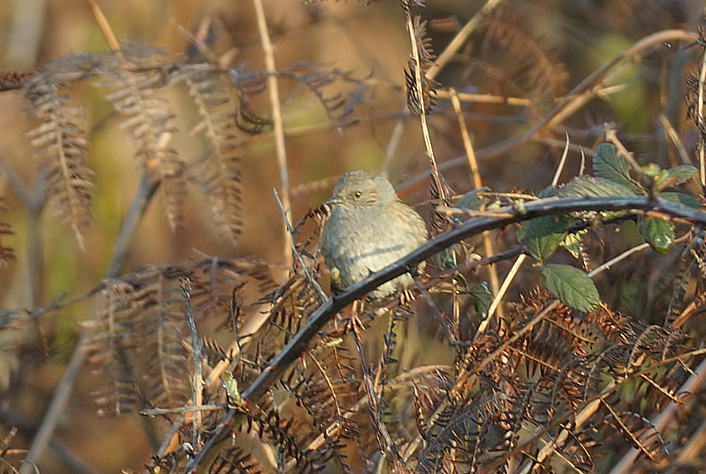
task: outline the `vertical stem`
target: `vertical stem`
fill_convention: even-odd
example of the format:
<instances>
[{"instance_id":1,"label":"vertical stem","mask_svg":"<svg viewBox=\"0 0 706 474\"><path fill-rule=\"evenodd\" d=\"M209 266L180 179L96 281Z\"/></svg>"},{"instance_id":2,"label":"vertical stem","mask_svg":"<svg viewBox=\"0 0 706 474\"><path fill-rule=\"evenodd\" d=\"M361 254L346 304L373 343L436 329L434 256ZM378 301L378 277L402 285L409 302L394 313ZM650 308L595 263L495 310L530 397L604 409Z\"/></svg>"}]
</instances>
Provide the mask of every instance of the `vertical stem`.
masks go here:
<instances>
[{"instance_id":1,"label":"vertical stem","mask_svg":"<svg viewBox=\"0 0 706 474\"><path fill-rule=\"evenodd\" d=\"M266 70L268 74L267 85L272 113L280 184L282 204L286 212L287 221L292 222L291 213L290 190L288 175L287 161L282 118L273 49L267 28L266 20L261 0L253 0L255 9L259 33L263 50ZM289 243L290 236L285 224L283 230L284 243L283 252L286 267L291 267L293 260L293 255Z\"/></svg>"},{"instance_id":2,"label":"vertical stem","mask_svg":"<svg viewBox=\"0 0 706 474\"><path fill-rule=\"evenodd\" d=\"M482 182L477 161L470 137L463 116L460 102L455 88L450 88L450 95L452 104L457 117L459 127L465 152L468 159L470 170L472 175L474 188L479 190L482 186ZM492 264L488 266L488 276L491 288L492 294L496 296L499 292L499 280L496 266ZM484 249L486 257L491 257L494 253L489 231L484 231L483 235ZM499 305L497 308L499 316L502 317L503 313L503 308Z\"/></svg>"},{"instance_id":3,"label":"vertical stem","mask_svg":"<svg viewBox=\"0 0 706 474\"><path fill-rule=\"evenodd\" d=\"M481 10L474 15L459 32L435 61L433 66L428 70L427 75L428 79L432 80L437 76L439 72L453 56L456 52L464 43L468 37L480 24L482 20L495 8L503 1L501 0L488 0ZM406 106L401 111L400 117L396 124L387 146L385 156L385 162L384 166L387 167L395 153L403 135L404 122L410 114Z\"/></svg>"},{"instance_id":4,"label":"vertical stem","mask_svg":"<svg viewBox=\"0 0 706 474\"><path fill-rule=\"evenodd\" d=\"M428 127L427 118L426 98L424 94L423 82L427 79L423 78L424 72L422 68L421 59L414 22L411 15L406 12L407 28L409 32L412 49L412 56L414 64L415 80L419 102L420 119L425 145L426 153L429 159L431 170L432 180L433 178L439 196L444 204L447 199L442 185L437 166L433 149L431 143Z\"/></svg>"},{"instance_id":5,"label":"vertical stem","mask_svg":"<svg viewBox=\"0 0 706 474\"><path fill-rule=\"evenodd\" d=\"M428 76L430 80L435 78L439 72L449 61L453 57L457 50L461 48L467 39L476 28L480 25L482 20L490 14L503 0L488 0L481 10L474 15L455 36L438 57L434 65L428 70Z\"/></svg>"},{"instance_id":6,"label":"vertical stem","mask_svg":"<svg viewBox=\"0 0 706 474\"><path fill-rule=\"evenodd\" d=\"M699 145L698 149L699 163L699 175L702 188L706 186L706 176L705 151L706 141L704 140L703 131L706 126L704 119L704 83L706 80L706 50L705 48L702 60L698 84L698 96L697 100L698 104L698 123L700 132L699 137Z\"/></svg>"}]
</instances>

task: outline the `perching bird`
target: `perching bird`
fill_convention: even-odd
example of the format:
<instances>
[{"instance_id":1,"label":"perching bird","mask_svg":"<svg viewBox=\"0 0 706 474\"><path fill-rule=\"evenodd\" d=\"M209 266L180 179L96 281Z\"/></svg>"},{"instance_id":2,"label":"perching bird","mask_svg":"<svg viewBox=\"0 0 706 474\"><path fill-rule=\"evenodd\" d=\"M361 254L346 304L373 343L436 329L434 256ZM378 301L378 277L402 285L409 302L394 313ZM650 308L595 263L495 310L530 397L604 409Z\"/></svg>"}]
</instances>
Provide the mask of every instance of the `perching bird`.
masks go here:
<instances>
[{"instance_id":1,"label":"perching bird","mask_svg":"<svg viewBox=\"0 0 706 474\"><path fill-rule=\"evenodd\" d=\"M391 183L383 176L363 171L354 171L344 175L333 188L333 196L324 203L331 207L331 213L322 230L319 243L324 260L331 273L332 283L335 289L343 289L364 279L371 273L379 270L398 260L423 244L427 239L428 234L424 221L415 210L400 201ZM368 298L374 300L394 294L401 286L406 287L413 283L412 277L407 273L385 283L368 294Z\"/></svg>"}]
</instances>

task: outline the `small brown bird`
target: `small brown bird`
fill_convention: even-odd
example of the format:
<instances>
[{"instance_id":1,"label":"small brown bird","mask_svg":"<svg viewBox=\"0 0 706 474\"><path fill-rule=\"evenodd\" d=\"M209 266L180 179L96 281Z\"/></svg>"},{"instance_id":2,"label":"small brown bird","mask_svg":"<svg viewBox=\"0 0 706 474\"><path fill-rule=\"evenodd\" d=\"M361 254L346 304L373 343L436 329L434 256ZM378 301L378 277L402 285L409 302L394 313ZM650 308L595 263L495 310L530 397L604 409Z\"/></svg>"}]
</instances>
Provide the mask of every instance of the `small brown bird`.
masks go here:
<instances>
[{"instance_id":1,"label":"small brown bird","mask_svg":"<svg viewBox=\"0 0 706 474\"><path fill-rule=\"evenodd\" d=\"M333 196L324 203L331 207L331 213L322 230L319 244L325 262L331 272L331 278L334 288L343 289L364 279L371 273L379 270L398 260L423 244L427 239L428 233L423 219L410 207L400 201L391 183L383 176L363 171L354 171L344 175L333 188ZM370 300L380 299L396 293L401 286L407 287L414 281L408 273L385 283L368 294Z\"/></svg>"}]
</instances>

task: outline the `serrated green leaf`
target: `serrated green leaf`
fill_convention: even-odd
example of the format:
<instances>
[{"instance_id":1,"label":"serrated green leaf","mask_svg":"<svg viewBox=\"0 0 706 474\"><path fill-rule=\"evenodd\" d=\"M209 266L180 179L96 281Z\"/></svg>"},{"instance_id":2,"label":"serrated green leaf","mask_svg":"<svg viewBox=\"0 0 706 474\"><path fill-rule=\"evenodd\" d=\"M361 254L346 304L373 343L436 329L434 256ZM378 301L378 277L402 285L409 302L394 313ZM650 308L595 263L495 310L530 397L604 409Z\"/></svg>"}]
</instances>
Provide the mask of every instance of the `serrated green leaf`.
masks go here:
<instances>
[{"instance_id":1,"label":"serrated green leaf","mask_svg":"<svg viewBox=\"0 0 706 474\"><path fill-rule=\"evenodd\" d=\"M474 299L474 306L477 313L483 320L487 318L489 308L493 300L493 296L487 286L487 282L484 282L471 288L470 293Z\"/></svg>"},{"instance_id":2,"label":"serrated green leaf","mask_svg":"<svg viewBox=\"0 0 706 474\"><path fill-rule=\"evenodd\" d=\"M565 305L584 312L589 312L596 309L600 303L600 297L597 288L591 279L586 273L579 269L568 265L552 264L547 264L540 269L547 289L559 299Z\"/></svg>"},{"instance_id":3,"label":"serrated green leaf","mask_svg":"<svg viewBox=\"0 0 706 474\"><path fill-rule=\"evenodd\" d=\"M655 189L658 190L668 186L675 186L684 183L693 177L697 172L695 167L688 165L681 165L665 170L655 182Z\"/></svg>"},{"instance_id":4,"label":"serrated green leaf","mask_svg":"<svg viewBox=\"0 0 706 474\"><path fill-rule=\"evenodd\" d=\"M656 251L664 254L668 253L674 241L675 236L674 229L674 225L670 222L657 218L640 216L638 220L638 227L646 242L650 244L651 248Z\"/></svg>"},{"instance_id":5,"label":"serrated green leaf","mask_svg":"<svg viewBox=\"0 0 706 474\"><path fill-rule=\"evenodd\" d=\"M676 192L662 192L658 195L670 201L682 204L692 208L697 209L701 207L701 202L696 198L690 195L682 193Z\"/></svg>"},{"instance_id":6,"label":"serrated green leaf","mask_svg":"<svg viewBox=\"0 0 706 474\"><path fill-rule=\"evenodd\" d=\"M567 235L568 219L566 216L545 216L533 219L524 223L518 235L523 237L527 245L530 254L538 260L543 261L554 253L559 245Z\"/></svg>"},{"instance_id":7,"label":"serrated green leaf","mask_svg":"<svg viewBox=\"0 0 706 474\"><path fill-rule=\"evenodd\" d=\"M557 187L555 192L558 197L568 197L619 196L632 196L636 194L634 188L613 181L605 178L593 177L586 175L581 175L573 179L564 185Z\"/></svg>"},{"instance_id":8,"label":"serrated green leaf","mask_svg":"<svg viewBox=\"0 0 706 474\"><path fill-rule=\"evenodd\" d=\"M593 158L593 163L594 173L596 177L606 179L618 184L624 185L634 190L640 189L629 176L629 171L630 167L628 162L622 157L618 155L615 146L607 143L603 143L597 148Z\"/></svg>"}]
</instances>

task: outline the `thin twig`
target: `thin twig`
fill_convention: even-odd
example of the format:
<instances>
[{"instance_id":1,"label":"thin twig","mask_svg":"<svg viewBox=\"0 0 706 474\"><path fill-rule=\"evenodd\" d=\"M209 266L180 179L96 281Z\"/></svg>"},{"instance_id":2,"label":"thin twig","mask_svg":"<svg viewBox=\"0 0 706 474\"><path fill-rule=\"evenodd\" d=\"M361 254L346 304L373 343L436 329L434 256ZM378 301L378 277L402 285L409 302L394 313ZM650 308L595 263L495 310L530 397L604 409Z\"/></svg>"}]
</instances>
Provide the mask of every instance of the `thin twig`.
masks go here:
<instances>
[{"instance_id":1,"label":"thin twig","mask_svg":"<svg viewBox=\"0 0 706 474\"><path fill-rule=\"evenodd\" d=\"M442 202L446 203L447 199L446 193L441 181L430 137L427 119L427 99L425 95L424 81L428 80L424 77L424 69L421 58L422 54L417 39L417 33L412 16L409 12L406 12L406 21L411 43L412 51L412 59L414 63L415 85L417 92L419 107L419 116L425 147L431 170L431 175L435 185L438 196Z\"/></svg>"},{"instance_id":2,"label":"thin twig","mask_svg":"<svg viewBox=\"0 0 706 474\"><path fill-rule=\"evenodd\" d=\"M267 86L272 114L273 125L279 174L279 178L282 196L282 201L287 217L287 221L292 222L291 213L290 190L282 113L278 87L273 47L269 35L264 11L261 0L253 0L256 16L259 34L263 50L265 67L268 74L267 81ZM293 259L292 250L289 244L289 233L285 225L283 228L284 246L283 252L285 268L291 268Z\"/></svg>"},{"instance_id":3,"label":"thin twig","mask_svg":"<svg viewBox=\"0 0 706 474\"><path fill-rule=\"evenodd\" d=\"M280 199L279 195L275 189L272 190L278 206L282 215L290 244L292 253L296 258L300 266L304 272L308 282L315 290L319 298L320 302L324 302L328 297L317 282L311 275L306 264L303 260L301 254L297 251L293 236L293 230L292 228L283 204Z\"/></svg>"},{"instance_id":4,"label":"thin twig","mask_svg":"<svg viewBox=\"0 0 706 474\"><path fill-rule=\"evenodd\" d=\"M604 263L598 267L588 272L588 276L592 277L610 268L610 267L623 260L634 253L636 253L646 249L650 247L649 243L644 243L631 248L610 260Z\"/></svg>"},{"instance_id":5,"label":"thin twig","mask_svg":"<svg viewBox=\"0 0 706 474\"><path fill-rule=\"evenodd\" d=\"M570 143L569 136L567 132L563 153L552 181L550 186L555 187L559 180L561 174L564 168L569 149Z\"/></svg>"},{"instance_id":6,"label":"thin twig","mask_svg":"<svg viewBox=\"0 0 706 474\"><path fill-rule=\"evenodd\" d=\"M526 254L525 253L519 255L502 284L499 290L495 296L488 310L488 314L485 320L482 321L476 334L482 334L485 330L495 311L498 307L510 284L518 272L520 267L526 258Z\"/></svg>"},{"instance_id":7,"label":"thin twig","mask_svg":"<svg viewBox=\"0 0 706 474\"><path fill-rule=\"evenodd\" d=\"M141 175L136 194L130 207L125 221L116 242L112 257L105 275L106 278L113 278L119 275L128 256L130 244L140 222L142 216L146 210L147 206L154 196L160 184L159 181L152 180L147 173L143 171Z\"/></svg>"},{"instance_id":8,"label":"thin twig","mask_svg":"<svg viewBox=\"0 0 706 474\"><path fill-rule=\"evenodd\" d=\"M682 162L687 165L691 165L692 161L687 151L681 138L670 122L666 115L662 113L659 117L660 122L670 140L674 145Z\"/></svg>"},{"instance_id":9,"label":"thin twig","mask_svg":"<svg viewBox=\"0 0 706 474\"><path fill-rule=\"evenodd\" d=\"M698 112L698 124L700 131L705 126L704 113L704 90L706 79L706 48L704 48L700 70L698 84L697 108ZM706 186L706 161L705 157L706 153L706 142L702 133L699 133L699 140L698 152L699 162L699 175L702 188Z\"/></svg>"},{"instance_id":10,"label":"thin twig","mask_svg":"<svg viewBox=\"0 0 706 474\"><path fill-rule=\"evenodd\" d=\"M430 79L434 79L444 66L451 60L458 50L465 44L467 39L478 27L485 18L497 7L501 4L503 0L488 0L484 6L473 16L455 36L438 57L433 66L429 69L428 76Z\"/></svg>"},{"instance_id":11,"label":"thin twig","mask_svg":"<svg viewBox=\"0 0 706 474\"><path fill-rule=\"evenodd\" d=\"M463 115L463 113L458 95L454 88L450 88L449 91L452 105L457 118L458 125L461 135L462 141L467 158L473 181L474 189L479 189L483 186L476 157Z\"/></svg>"},{"instance_id":12,"label":"thin twig","mask_svg":"<svg viewBox=\"0 0 706 474\"><path fill-rule=\"evenodd\" d=\"M170 414L180 414L196 412L211 411L222 410L227 406L223 404L210 404L206 405L189 405L172 408L150 408L141 410L140 415L151 417Z\"/></svg>"},{"instance_id":13,"label":"thin twig","mask_svg":"<svg viewBox=\"0 0 706 474\"><path fill-rule=\"evenodd\" d=\"M113 32L102 11L95 1L96 0L86 0L92 11L92 13L111 50L118 52L120 49L119 44Z\"/></svg>"},{"instance_id":14,"label":"thin twig","mask_svg":"<svg viewBox=\"0 0 706 474\"><path fill-rule=\"evenodd\" d=\"M191 306L191 284L188 278L183 278L181 286L182 294L184 301L184 313L191 338L192 352L192 364L193 366L191 387L192 391L192 399L195 406L201 406L203 402L202 398L203 394L203 387L204 383L201 370L202 363L201 346L201 342L198 336ZM201 427L201 411L196 411L192 419L192 445L197 447L200 443Z\"/></svg>"},{"instance_id":15,"label":"thin twig","mask_svg":"<svg viewBox=\"0 0 706 474\"><path fill-rule=\"evenodd\" d=\"M454 88L449 88L450 96L453 107L456 114L463 145L468 159L469 166L473 180L474 189L481 189L483 186L475 153L463 116L460 101L457 93ZM488 276L492 294L497 295L500 289L496 265L488 265ZM485 255L488 256L495 254L489 232L483 232L483 239ZM499 307L499 316L502 316L503 307Z\"/></svg>"}]
</instances>

